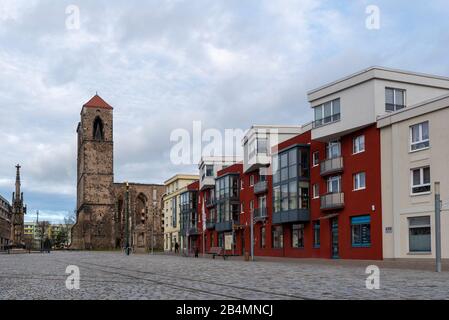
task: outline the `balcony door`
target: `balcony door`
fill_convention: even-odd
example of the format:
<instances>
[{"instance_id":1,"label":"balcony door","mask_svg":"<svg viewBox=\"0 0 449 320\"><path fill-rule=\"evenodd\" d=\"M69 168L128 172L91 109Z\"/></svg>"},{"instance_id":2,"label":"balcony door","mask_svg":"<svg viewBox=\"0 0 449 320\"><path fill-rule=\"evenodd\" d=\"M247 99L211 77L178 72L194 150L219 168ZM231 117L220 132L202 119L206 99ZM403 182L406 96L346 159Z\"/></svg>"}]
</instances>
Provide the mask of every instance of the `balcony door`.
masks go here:
<instances>
[{"instance_id":1,"label":"balcony door","mask_svg":"<svg viewBox=\"0 0 449 320\"><path fill-rule=\"evenodd\" d=\"M330 177L327 182L327 185L328 193L340 193L341 191L341 176L333 176L335 177Z\"/></svg>"},{"instance_id":2,"label":"balcony door","mask_svg":"<svg viewBox=\"0 0 449 320\"><path fill-rule=\"evenodd\" d=\"M327 155L328 159L333 159L341 156L341 145L340 141L333 141L328 143L326 148L327 150Z\"/></svg>"},{"instance_id":3,"label":"balcony door","mask_svg":"<svg viewBox=\"0 0 449 320\"><path fill-rule=\"evenodd\" d=\"M339 248L338 223L338 218L333 218L331 221L331 242L332 240L331 247L331 257L334 259L338 259L339 257Z\"/></svg>"}]
</instances>

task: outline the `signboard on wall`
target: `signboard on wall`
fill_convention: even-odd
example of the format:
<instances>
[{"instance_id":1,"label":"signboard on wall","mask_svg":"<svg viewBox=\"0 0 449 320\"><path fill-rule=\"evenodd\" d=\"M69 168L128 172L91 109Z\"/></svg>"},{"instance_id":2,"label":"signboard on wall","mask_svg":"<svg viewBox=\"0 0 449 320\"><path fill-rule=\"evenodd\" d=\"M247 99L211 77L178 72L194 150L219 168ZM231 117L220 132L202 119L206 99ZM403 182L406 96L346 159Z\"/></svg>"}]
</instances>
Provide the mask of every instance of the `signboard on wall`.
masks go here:
<instances>
[{"instance_id":1,"label":"signboard on wall","mask_svg":"<svg viewBox=\"0 0 449 320\"><path fill-rule=\"evenodd\" d=\"M232 234L226 234L225 237L225 250L232 250L233 238Z\"/></svg>"}]
</instances>

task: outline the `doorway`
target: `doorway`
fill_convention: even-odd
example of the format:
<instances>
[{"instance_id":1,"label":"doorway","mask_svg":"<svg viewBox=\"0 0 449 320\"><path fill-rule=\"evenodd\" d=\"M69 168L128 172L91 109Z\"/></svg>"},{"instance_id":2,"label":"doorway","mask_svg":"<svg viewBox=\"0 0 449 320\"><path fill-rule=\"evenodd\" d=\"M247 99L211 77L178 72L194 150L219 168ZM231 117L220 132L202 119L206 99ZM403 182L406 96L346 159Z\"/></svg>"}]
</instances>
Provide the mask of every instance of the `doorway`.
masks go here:
<instances>
[{"instance_id":1,"label":"doorway","mask_svg":"<svg viewBox=\"0 0 449 320\"><path fill-rule=\"evenodd\" d=\"M331 253L331 257L334 259L338 259L339 257L339 245L338 226L338 218L333 218L331 222L331 239L332 243L331 244L331 248L332 252Z\"/></svg>"}]
</instances>

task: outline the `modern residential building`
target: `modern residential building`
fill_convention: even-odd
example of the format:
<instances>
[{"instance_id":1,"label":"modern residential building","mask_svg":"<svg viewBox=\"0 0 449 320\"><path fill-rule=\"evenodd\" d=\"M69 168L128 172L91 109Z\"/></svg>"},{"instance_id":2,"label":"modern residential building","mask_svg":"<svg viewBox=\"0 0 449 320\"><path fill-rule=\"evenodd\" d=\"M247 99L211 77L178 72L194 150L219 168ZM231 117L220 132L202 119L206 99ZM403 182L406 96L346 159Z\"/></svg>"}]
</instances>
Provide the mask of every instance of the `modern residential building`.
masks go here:
<instances>
[{"instance_id":1,"label":"modern residential building","mask_svg":"<svg viewBox=\"0 0 449 320\"><path fill-rule=\"evenodd\" d=\"M250 251L253 239L255 256L303 257L357 259L372 259L417 257L434 257L434 247L432 235L434 227L432 182L440 180L442 198L449 200L448 149L443 144L448 136L443 127L449 118L449 78L377 67L372 67L308 92L308 99L314 114L314 120L309 124L295 127L253 126L243 139L244 159L242 163L235 162L218 168L204 160L200 165L200 182L198 186L198 211L205 214L197 218L197 247L206 251L215 246L226 248L229 254L243 254ZM443 227L443 257L448 257L448 229ZM448 223L443 206L443 226ZM252 240L250 229L254 224Z\"/></svg>"},{"instance_id":2,"label":"modern residential building","mask_svg":"<svg viewBox=\"0 0 449 320\"><path fill-rule=\"evenodd\" d=\"M10 243L11 235L11 206L7 200L1 196L0 197L0 249L9 244Z\"/></svg>"},{"instance_id":3,"label":"modern residential building","mask_svg":"<svg viewBox=\"0 0 449 320\"><path fill-rule=\"evenodd\" d=\"M440 191L443 202L443 209L441 215L442 258L449 259L449 149L448 145L449 99L449 94L403 109L398 112L386 115L378 119L377 125L381 132L382 175L383 237L383 258L435 258L435 193L434 182L440 182Z\"/></svg>"},{"instance_id":4,"label":"modern residential building","mask_svg":"<svg viewBox=\"0 0 449 320\"><path fill-rule=\"evenodd\" d=\"M180 226L181 239L180 248L183 254L192 254L200 246L199 237L202 232L199 228L199 221L201 214L198 201L199 189L199 181L195 181L184 188L180 195L180 211L181 215Z\"/></svg>"},{"instance_id":5,"label":"modern residential building","mask_svg":"<svg viewBox=\"0 0 449 320\"><path fill-rule=\"evenodd\" d=\"M164 251L174 251L176 242L180 246L181 236L180 231L181 217L180 194L185 191L187 186L193 182L198 181L199 177L196 175L178 174L168 180L164 183L166 190L163 199L164 208L163 211L164 219L163 217L164 225Z\"/></svg>"}]
</instances>

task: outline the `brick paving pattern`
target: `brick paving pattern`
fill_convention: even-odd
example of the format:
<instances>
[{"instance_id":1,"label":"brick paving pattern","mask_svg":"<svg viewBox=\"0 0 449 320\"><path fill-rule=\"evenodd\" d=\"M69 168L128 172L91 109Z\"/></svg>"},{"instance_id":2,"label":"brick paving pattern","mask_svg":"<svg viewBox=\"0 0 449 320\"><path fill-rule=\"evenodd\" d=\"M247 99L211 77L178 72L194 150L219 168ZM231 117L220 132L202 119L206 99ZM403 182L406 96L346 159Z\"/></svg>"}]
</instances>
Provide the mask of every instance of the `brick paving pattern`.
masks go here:
<instances>
[{"instance_id":1,"label":"brick paving pattern","mask_svg":"<svg viewBox=\"0 0 449 320\"><path fill-rule=\"evenodd\" d=\"M199 259L160 255L134 255L127 257L120 253L106 252L55 252L50 254L34 254L0 255L0 299L129 299L133 300L146 299L251 299L390 299L449 299L449 275L446 271L440 274L425 270L410 270L381 267L380 290L367 290L365 284L366 276L364 263L353 264L300 261L295 262L279 261L260 261L252 263L239 260L207 259ZM65 272L67 265L79 266L81 275L80 290L68 290L64 284L68 276Z\"/></svg>"}]
</instances>

